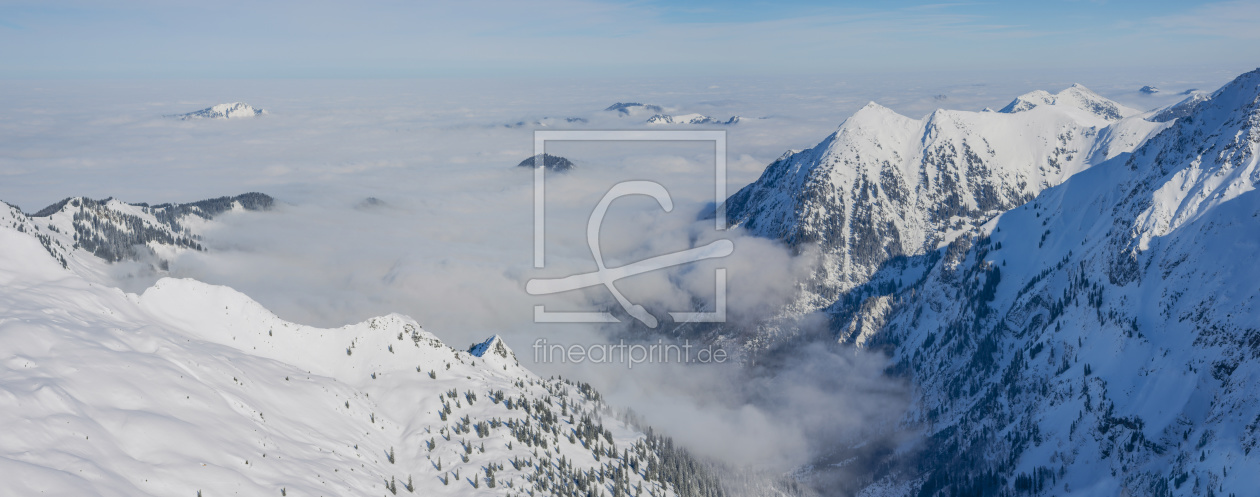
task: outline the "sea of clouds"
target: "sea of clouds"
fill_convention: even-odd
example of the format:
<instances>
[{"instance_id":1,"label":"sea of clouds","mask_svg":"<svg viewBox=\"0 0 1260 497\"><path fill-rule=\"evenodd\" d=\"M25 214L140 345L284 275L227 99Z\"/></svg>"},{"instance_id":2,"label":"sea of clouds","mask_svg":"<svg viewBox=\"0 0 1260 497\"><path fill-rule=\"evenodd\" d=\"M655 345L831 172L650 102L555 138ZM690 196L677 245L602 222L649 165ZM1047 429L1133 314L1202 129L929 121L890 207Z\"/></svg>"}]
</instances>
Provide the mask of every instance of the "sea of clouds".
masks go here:
<instances>
[{"instance_id":1,"label":"sea of clouds","mask_svg":"<svg viewBox=\"0 0 1260 497\"><path fill-rule=\"evenodd\" d=\"M409 315L456 348L499 333L531 370L592 382L617 406L634 409L649 423L705 455L781 470L829 453L833 446L889 423L904 405L905 387L882 376L883 358L866 352L819 345L800 348L795 359L765 370L739 363L654 365L537 363L531 347L539 338L562 344L597 344L638 332L645 341L676 338L676 325L665 319L657 336L641 328L533 323L534 304L558 310L599 310L616 306L602 288L543 298L525 293L529 278L562 276L596 269L584 236L592 206L619 180L656 180L669 190L676 206L668 214L648 197L618 199L604 224L600 242L610 267L727 238L736 246L730 258L627 278L617 285L631 300L657 310L712 309L713 268L727 267L730 319L751 322L777 312L809 273L813 260L767 240L743 236L739 229L718 232L698 215L713 203L713 147L705 143L553 143L546 151L573 159L576 171L547 174L547 267L533 268L533 173L514 165L532 155L534 129L688 129L644 125L650 114L622 117L602 109L618 101L662 105L667 113L744 118L728 130L728 193L750 183L783 151L812 147L855 110L872 100L915 118L940 107L971 110L1001 107L1018 95L1038 88L1056 91L1076 81L1132 107L1147 109L1175 102L1181 89L1214 88L1233 73L1140 74L1097 71L1077 74L981 75L894 75L821 78L582 80L402 80L0 81L0 198L31 212L67 196L114 197L131 202L183 202L259 190L278 199L273 211L232 213L219 218L205 233L206 252L183 254L162 275L137 264L119 264L109 283L137 293L161 276L186 277L237 288L292 322L333 327L393 312ZM270 114L255 119L186 121L163 117L236 100L266 109ZM1146 83L1163 87L1163 94L1143 95L1135 90ZM587 123L555 122L580 117Z\"/></svg>"}]
</instances>

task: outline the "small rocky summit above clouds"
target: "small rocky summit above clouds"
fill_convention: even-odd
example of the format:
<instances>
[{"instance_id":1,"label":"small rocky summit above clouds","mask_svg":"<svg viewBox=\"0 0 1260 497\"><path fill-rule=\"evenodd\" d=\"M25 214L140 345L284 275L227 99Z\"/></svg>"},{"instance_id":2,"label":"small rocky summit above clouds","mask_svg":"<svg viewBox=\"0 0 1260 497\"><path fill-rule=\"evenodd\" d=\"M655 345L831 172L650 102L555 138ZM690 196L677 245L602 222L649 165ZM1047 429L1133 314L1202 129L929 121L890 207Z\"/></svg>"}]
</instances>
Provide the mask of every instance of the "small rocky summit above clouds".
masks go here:
<instances>
[{"instance_id":1,"label":"small rocky summit above clouds","mask_svg":"<svg viewBox=\"0 0 1260 497\"><path fill-rule=\"evenodd\" d=\"M543 168L553 171L560 172L571 170L575 167L571 161L564 157L547 154L541 154L526 159L520 162L516 167L523 167L534 168L539 166L539 161ZM536 158L541 160L536 162Z\"/></svg>"},{"instance_id":2,"label":"small rocky summit above clouds","mask_svg":"<svg viewBox=\"0 0 1260 497\"><path fill-rule=\"evenodd\" d=\"M573 125L581 125L590 123L588 119L581 117L566 117L562 118L556 117L542 117L542 118L530 121L523 120L504 124L503 127L508 128L541 127Z\"/></svg>"},{"instance_id":3,"label":"small rocky summit above clouds","mask_svg":"<svg viewBox=\"0 0 1260 497\"><path fill-rule=\"evenodd\" d=\"M1158 93L1162 90L1153 86L1147 85L1140 88L1139 91L1146 94L1153 94Z\"/></svg>"},{"instance_id":4,"label":"small rocky summit above clouds","mask_svg":"<svg viewBox=\"0 0 1260 497\"><path fill-rule=\"evenodd\" d=\"M231 119L260 116L268 113L263 109L255 108L245 103L238 102L215 105L211 107L196 111L172 116L181 120L210 119Z\"/></svg>"},{"instance_id":5,"label":"small rocky summit above clouds","mask_svg":"<svg viewBox=\"0 0 1260 497\"><path fill-rule=\"evenodd\" d=\"M649 112L654 113L658 113L663 112L663 108L657 105L645 104L634 102L618 102L605 109L605 111L613 111L617 112L619 116L632 116Z\"/></svg>"}]
</instances>

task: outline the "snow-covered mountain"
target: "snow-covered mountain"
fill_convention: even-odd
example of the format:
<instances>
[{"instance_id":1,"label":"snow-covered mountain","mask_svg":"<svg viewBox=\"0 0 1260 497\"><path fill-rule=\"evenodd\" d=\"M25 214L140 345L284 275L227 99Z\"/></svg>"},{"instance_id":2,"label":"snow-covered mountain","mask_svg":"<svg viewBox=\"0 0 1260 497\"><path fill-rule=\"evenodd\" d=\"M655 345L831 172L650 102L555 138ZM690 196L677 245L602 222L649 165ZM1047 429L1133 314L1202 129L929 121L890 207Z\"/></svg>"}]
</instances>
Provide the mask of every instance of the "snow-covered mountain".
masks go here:
<instances>
[{"instance_id":1,"label":"snow-covered mountain","mask_svg":"<svg viewBox=\"0 0 1260 497\"><path fill-rule=\"evenodd\" d=\"M724 121L719 119L700 114L694 114L671 115L657 114L648 119L645 123L655 125L688 124L694 125L699 124L709 124L730 125L737 124L740 120L740 116L733 116Z\"/></svg>"},{"instance_id":2,"label":"snow-covered mountain","mask_svg":"<svg viewBox=\"0 0 1260 497\"><path fill-rule=\"evenodd\" d=\"M451 349L408 317L390 315L335 329L318 329L283 321L244 295L230 289L189 280L164 279L138 296L89 282L49 253L47 235L33 230L36 221L8 205L0 213L0 379L0 495L410 495L718 495L718 483L702 466L666 438L644 433L610 416L598 393L583 383L538 377L521 367L511 350L497 336L464 350Z\"/></svg>"},{"instance_id":3,"label":"snow-covered mountain","mask_svg":"<svg viewBox=\"0 0 1260 497\"><path fill-rule=\"evenodd\" d=\"M867 489L865 495L1253 495L1260 484L1260 419L1260 270L1251 261L1260 243L1260 72L1242 74L1130 153L1117 154L1036 195L1032 200L960 236L942 249L890 263L828 309L840 339L891 354L891 373L910 379L916 400L902 425L923 435L923 446L895 456Z\"/></svg>"},{"instance_id":4,"label":"snow-covered mountain","mask_svg":"<svg viewBox=\"0 0 1260 497\"><path fill-rule=\"evenodd\" d=\"M66 198L31 215L15 217L12 221L49 241L45 244L50 254L65 266L75 265L78 270L95 271L101 262L110 263L126 260L149 261L162 268L180 250L202 250L200 230L211 219L226 212L237 210L268 210L275 204L272 198L262 193L248 193L232 197L223 197L190 203L150 205L125 203L116 199L95 200L84 197Z\"/></svg>"},{"instance_id":5,"label":"snow-covered mountain","mask_svg":"<svg viewBox=\"0 0 1260 497\"><path fill-rule=\"evenodd\" d=\"M833 303L840 293L866 281L886 260L927 253L1000 213L1027 202L1042 191L1095 164L1125 153L1168 124L1143 120L1139 114L1077 85L1056 94L1039 91L1020 96L999 113L939 110L921 119L908 118L872 102L844 121L837 130L812 149L788 152L768 166L760 178L727 199L729 221L759 236L778 239L794 247L820 246L823 258L816 277L798 304L803 312Z\"/></svg>"},{"instance_id":6,"label":"snow-covered mountain","mask_svg":"<svg viewBox=\"0 0 1260 497\"><path fill-rule=\"evenodd\" d=\"M1020 96L998 112L1007 113L1014 113L1023 112L1039 106L1053 106L1073 108L1086 111L1094 115L1110 121L1115 121L1141 112L1124 106L1105 98L1078 84L1072 86L1056 94L1052 94L1041 90L1034 91Z\"/></svg>"},{"instance_id":7,"label":"snow-covered mountain","mask_svg":"<svg viewBox=\"0 0 1260 497\"><path fill-rule=\"evenodd\" d=\"M211 107L192 112L172 116L183 120L212 119L230 119L261 116L268 113L264 110L255 108L247 104L240 102L234 102L215 105Z\"/></svg>"}]
</instances>

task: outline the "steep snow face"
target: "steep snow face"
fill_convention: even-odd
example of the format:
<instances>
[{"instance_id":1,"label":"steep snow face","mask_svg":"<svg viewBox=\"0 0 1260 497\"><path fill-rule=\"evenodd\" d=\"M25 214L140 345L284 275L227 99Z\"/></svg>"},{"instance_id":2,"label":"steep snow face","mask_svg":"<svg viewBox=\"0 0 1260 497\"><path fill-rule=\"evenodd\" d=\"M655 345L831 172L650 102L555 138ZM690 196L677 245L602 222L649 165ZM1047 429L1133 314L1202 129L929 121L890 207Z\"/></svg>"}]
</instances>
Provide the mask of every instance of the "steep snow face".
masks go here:
<instances>
[{"instance_id":1,"label":"steep snow face","mask_svg":"<svg viewBox=\"0 0 1260 497\"><path fill-rule=\"evenodd\" d=\"M917 400L903 423L927 436L922 455L909 467L930 468L921 473L891 475L867 492L872 496L896 482L912 482L920 495L1026 493L1042 495L1250 495L1260 486L1260 405L1256 401L1260 377L1260 268L1251 262L1260 243L1260 167L1260 70L1238 77L1133 152L1091 168L917 262L923 273L902 275L915 282L888 293L872 283L830 309L839 329L861 329L846 339L890 352L896 373L911 378ZM893 280L877 274L874 281Z\"/></svg>"},{"instance_id":2,"label":"steep snow face","mask_svg":"<svg viewBox=\"0 0 1260 497\"><path fill-rule=\"evenodd\" d=\"M229 211L268 210L275 204L272 198L262 193L248 193L232 197L223 197L190 203L157 205L129 204L115 199L95 200L83 197L68 198L49 206L30 216L29 220L35 232L48 238L50 244L61 248L60 252L49 251L67 267L72 267L82 274L94 274L101 271L101 264L129 260L152 261L162 269L169 258L184 250L202 250L199 231L214 217Z\"/></svg>"},{"instance_id":3,"label":"steep snow face","mask_svg":"<svg viewBox=\"0 0 1260 497\"><path fill-rule=\"evenodd\" d=\"M466 352L450 348L409 318L394 314L335 329L319 329L285 322L239 292L190 280L163 279L139 296L89 283L50 257L33 234L10 227L20 221L14 208L0 211L0 386L0 495L380 495L415 492L420 495L564 495L591 490L604 494L711 495L717 487L694 462L665 439L646 435L610 417L598 394L585 384L540 378L521 367L510 349L496 337Z\"/></svg>"},{"instance_id":4,"label":"steep snow face","mask_svg":"<svg viewBox=\"0 0 1260 497\"><path fill-rule=\"evenodd\" d=\"M209 119L230 119L261 116L267 113L264 109L257 109L247 104L240 102L219 104L208 108L175 116L182 120Z\"/></svg>"},{"instance_id":5,"label":"steep snow face","mask_svg":"<svg viewBox=\"0 0 1260 497\"><path fill-rule=\"evenodd\" d=\"M1152 121L1161 122L1165 122L1184 117L1190 115L1198 105L1208 100L1210 96L1207 92L1191 92L1187 98L1172 105L1154 111L1147 119Z\"/></svg>"},{"instance_id":6,"label":"steep snow face","mask_svg":"<svg viewBox=\"0 0 1260 497\"><path fill-rule=\"evenodd\" d=\"M1017 113L1026 111L1039 106L1058 106L1082 110L1103 119L1110 121L1115 121L1141 113L1140 111L1126 107L1099 95L1079 84L1075 84L1057 94L1051 94L1042 90L1034 91L1018 97L998 112L1007 113Z\"/></svg>"},{"instance_id":7,"label":"steep snow face","mask_svg":"<svg viewBox=\"0 0 1260 497\"><path fill-rule=\"evenodd\" d=\"M1075 104L1088 101L1105 107L1096 95L1076 86L1052 97L1057 104L1037 105L1013 113L971 112L940 110L916 121L871 102L844 122L839 129L811 150L789 153L772 163L757 181L728 198L728 215L732 224L742 226L757 235L782 240L792 246L818 244L824 259L813 287L800 301L805 311L833 303L839 292L866 281L886 260L929 252L999 213L1025 203L1042 190L1056 184L1098 162L1128 151L1166 125L1137 118L1114 121Z\"/></svg>"}]
</instances>

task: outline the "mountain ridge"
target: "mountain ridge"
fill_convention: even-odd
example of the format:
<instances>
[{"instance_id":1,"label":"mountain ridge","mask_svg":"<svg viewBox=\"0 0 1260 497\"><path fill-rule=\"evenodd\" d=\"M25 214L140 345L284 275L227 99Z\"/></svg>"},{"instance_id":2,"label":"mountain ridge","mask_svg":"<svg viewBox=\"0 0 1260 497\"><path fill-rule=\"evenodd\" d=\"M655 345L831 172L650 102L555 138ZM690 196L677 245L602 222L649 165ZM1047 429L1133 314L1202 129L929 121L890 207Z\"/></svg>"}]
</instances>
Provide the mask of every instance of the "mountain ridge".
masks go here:
<instances>
[{"instance_id":1,"label":"mountain ridge","mask_svg":"<svg viewBox=\"0 0 1260 497\"><path fill-rule=\"evenodd\" d=\"M729 222L759 236L779 240L798 250L818 245L824 261L794 308L796 312L809 312L830 304L842 292L866 280L885 260L921 254L934 250L999 213L1027 202L1037 193L1096 163L1129 151L1168 124L1149 121L1134 113L1117 121L1070 105L1037 105L1014 112L1001 113L940 110L916 120L871 102L845 120L834 133L809 150L786 154L766 167L761 177L726 200ZM1084 87L1072 87L1059 95L1087 95Z\"/></svg>"},{"instance_id":2,"label":"mountain ridge","mask_svg":"<svg viewBox=\"0 0 1260 497\"><path fill-rule=\"evenodd\" d=\"M1255 405L1260 337L1256 268L1244 263L1257 245L1239 234L1255 233L1260 212L1260 164L1260 69L1240 76L1141 146L1079 173L934 252L901 265L887 265L869 284L827 309L839 339L891 355L890 373L908 378L915 387L915 402L901 423L925 436L919 452L887 467L922 469L877 476L862 495L903 495L880 490L906 484L918 495L1055 495L1077 492L1101 495L1245 495L1259 485L1252 448L1260 445L1260 412Z\"/></svg>"}]
</instances>

